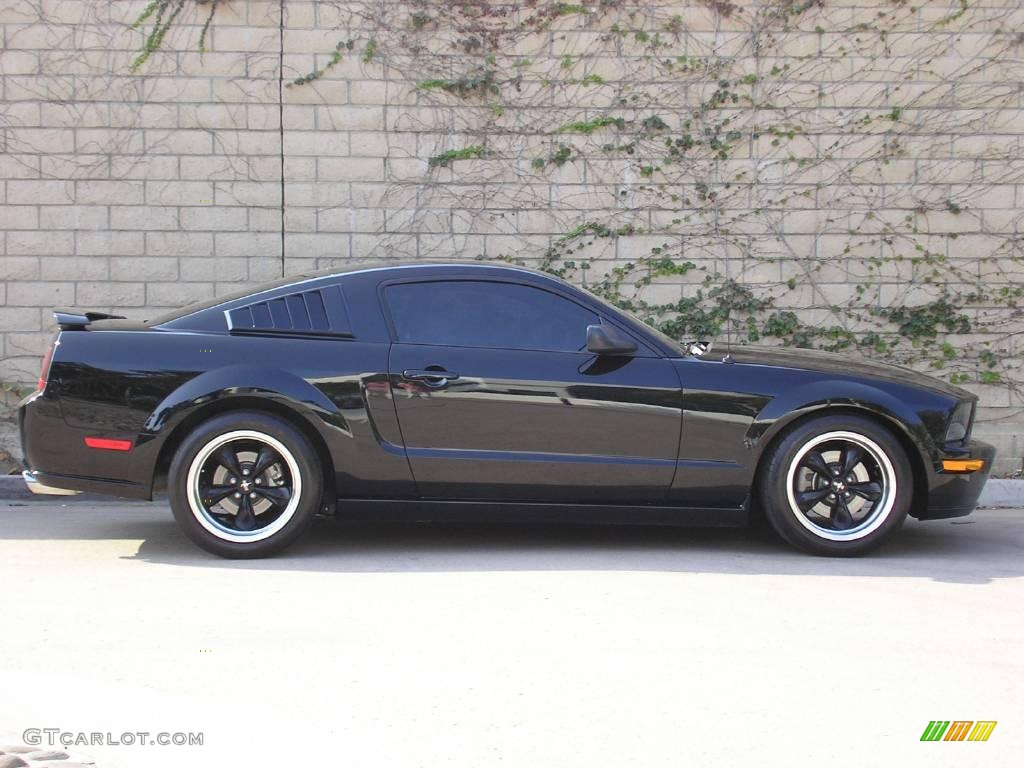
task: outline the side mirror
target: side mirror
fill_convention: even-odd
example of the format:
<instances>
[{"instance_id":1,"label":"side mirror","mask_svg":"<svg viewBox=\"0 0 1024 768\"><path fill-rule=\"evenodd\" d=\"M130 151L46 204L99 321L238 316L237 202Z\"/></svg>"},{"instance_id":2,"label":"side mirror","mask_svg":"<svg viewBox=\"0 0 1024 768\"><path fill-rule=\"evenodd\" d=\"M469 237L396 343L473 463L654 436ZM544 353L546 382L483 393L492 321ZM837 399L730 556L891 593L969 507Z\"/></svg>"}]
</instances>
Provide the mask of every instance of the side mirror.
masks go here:
<instances>
[{"instance_id":1,"label":"side mirror","mask_svg":"<svg viewBox=\"0 0 1024 768\"><path fill-rule=\"evenodd\" d=\"M587 326L587 350L598 355L626 355L631 354L637 350L637 344L629 337L612 326L596 324Z\"/></svg>"}]
</instances>

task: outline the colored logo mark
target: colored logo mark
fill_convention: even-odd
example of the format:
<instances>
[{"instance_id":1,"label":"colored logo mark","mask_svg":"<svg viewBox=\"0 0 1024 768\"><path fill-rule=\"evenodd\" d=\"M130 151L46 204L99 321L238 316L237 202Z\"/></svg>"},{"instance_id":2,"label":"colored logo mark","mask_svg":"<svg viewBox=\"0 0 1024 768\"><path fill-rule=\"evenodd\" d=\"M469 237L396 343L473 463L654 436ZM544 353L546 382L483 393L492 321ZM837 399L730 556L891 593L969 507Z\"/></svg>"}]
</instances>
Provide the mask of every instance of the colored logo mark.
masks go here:
<instances>
[{"instance_id":1,"label":"colored logo mark","mask_svg":"<svg viewBox=\"0 0 1024 768\"><path fill-rule=\"evenodd\" d=\"M988 741L998 721L930 721L921 737L920 741Z\"/></svg>"}]
</instances>

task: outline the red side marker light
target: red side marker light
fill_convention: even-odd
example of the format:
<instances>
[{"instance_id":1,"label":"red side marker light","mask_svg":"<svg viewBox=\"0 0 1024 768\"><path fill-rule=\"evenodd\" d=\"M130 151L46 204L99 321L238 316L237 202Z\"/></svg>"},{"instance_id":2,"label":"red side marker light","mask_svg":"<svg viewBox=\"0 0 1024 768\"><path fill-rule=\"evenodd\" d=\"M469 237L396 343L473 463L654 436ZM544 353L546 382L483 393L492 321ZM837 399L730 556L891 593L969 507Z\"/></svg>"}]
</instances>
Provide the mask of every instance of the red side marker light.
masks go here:
<instances>
[{"instance_id":1,"label":"red side marker light","mask_svg":"<svg viewBox=\"0 0 1024 768\"><path fill-rule=\"evenodd\" d=\"M123 440L93 437L84 437L85 443L88 447L92 448L119 451L128 451L132 448L132 444L130 440Z\"/></svg>"}]
</instances>

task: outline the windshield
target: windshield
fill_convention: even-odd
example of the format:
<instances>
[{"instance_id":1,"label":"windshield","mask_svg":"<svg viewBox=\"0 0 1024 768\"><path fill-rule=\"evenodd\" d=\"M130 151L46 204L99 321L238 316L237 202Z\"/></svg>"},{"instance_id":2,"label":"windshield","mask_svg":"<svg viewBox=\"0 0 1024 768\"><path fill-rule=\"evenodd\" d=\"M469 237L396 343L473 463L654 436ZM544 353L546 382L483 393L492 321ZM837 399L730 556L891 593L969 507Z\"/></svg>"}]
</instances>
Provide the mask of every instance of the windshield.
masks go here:
<instances>
[{"instance_id":1,"label":"windshield","mask_svg":"<svg viewBox=\"0 0 1024 768\"><path fill-rule=\"evenodd\" d=\"M309 271L280 278L254 286L250 285L235 291L197 302L172 310L145 322L149 326L161 325L204 310L232 301L293 284L323 277L327 277L379 267L381 263L353 265L347 268L331 268Z\"/></svg>"},{"instance_id":2,"label":"windshield","mask_svg":"<svg viewBox=\"0 0 1024 768\"><path fill-rule=\"evenodd\" d=\"M275 288L284 286L304 279L306 275L294 275L284 278L280 278L274 281L262 284L255 287L250 286L205 300L193 303L177 309L172 310L145 322L149 326L161 325L186 316L230 301Z\"/></svg>"}]
</instances>

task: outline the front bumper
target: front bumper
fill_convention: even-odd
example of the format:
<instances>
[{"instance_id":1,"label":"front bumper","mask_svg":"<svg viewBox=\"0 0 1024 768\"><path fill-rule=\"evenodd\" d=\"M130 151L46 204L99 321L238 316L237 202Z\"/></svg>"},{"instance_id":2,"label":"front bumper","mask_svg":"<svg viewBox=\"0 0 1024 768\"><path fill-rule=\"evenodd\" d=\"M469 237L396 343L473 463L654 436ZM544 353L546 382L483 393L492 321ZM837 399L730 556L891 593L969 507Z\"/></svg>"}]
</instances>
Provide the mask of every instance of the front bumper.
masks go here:
<instances>
[{"instance_id":1,"label":"front bumper","mask_svg":"<svg viewBox=\"0 0 1024 768\"><path fill-rule=\"evenodd\" d=\"M918 514L910 513L923 520L953 518L968 515L975 509L981 493L989 476L995 455L995 446L979 441L971 440L961 449L949 452L944 458L956 460L981 459L985 464L982 469L967 473L943 471L941 459L931 478L927 506Z\"/></svg>"}]
</instances>

